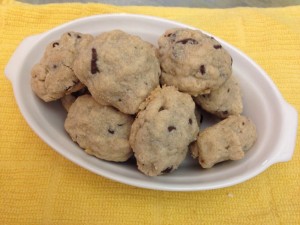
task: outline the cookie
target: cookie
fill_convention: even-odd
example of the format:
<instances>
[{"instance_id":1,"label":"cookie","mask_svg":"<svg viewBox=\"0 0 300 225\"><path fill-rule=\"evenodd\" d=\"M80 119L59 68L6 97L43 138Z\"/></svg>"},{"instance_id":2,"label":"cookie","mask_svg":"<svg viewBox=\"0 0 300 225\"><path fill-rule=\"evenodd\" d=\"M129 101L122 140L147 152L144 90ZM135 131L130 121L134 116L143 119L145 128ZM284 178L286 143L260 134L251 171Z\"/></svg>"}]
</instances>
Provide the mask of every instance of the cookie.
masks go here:
<instances>
[{"instance_id":1,"label":"cookie","mask_svg":"<svg viewBox=\"0 0 300 225\"><path fill-rule=\"evenodd\" d=\"M78 97L86 94L90 94L87 88L88 87L85 87L75 92L70 93L72 94L65 95L65 96L61 98L61 102L66 111L69 111L70 106L73 104Z\"/></svg>"},{"instance_id":2,"label":"cookie","mask_svg":"<svg viewBox=\"0 0 300 225\"><path fill-rule=\"evenodd\" d=\"M196 139L199 129L195 115L195 104L190 95L178 91L173 87L170 86L161 88L159 87L152 92L150 96L141 106L143 109L139 113L132 126L130 136L130 143L137 161L138 169L145 174L149 176L155 176L172 172L178 167L185 158L187 153L189 144Z\"/></svg>"},{"instance_id":3,"label":"cookie","mask_svg":"<svg viewBox=\"0 0 300 225\"><path fill-rule=\"evenodd\" d=\"M158 39L159 51L159 59L161 64L162 72L161 80L162 84L171 85L177 87L180 91L188 93L194 96L209 93L213 90L217 89L231 76L232 70L232 58L219 42L213 38L201 32L202 31L180 28L166 30L166 32Z\"/></svg>"},{"instance_id":4,"label":"cookie","mask_svg":"<svg viewBox=\"0 0 300 225\"><path fill-rule=\"evenodd\" d=\"M89 154L108 161L122 162L127 160L133 154L129 144L129 138L130 130L133 120L133 119L130 115L126 115L118 111L114 107L100 105L89 95L84 95L77 98L70 108L64 125L67 132L71 137L74 142L75 142Z\"/></svg>"},{"instance_id":5,"label":"cookie","mask_svg":"<svg viewBox=\"0 0 300 225\"><path fill-rule=\"evenodd\" d=\"M238 115L234 116L231 116L227 118L227 119L220 122L222 124L229 127L238 137L240 141L241 145L243 151L246 152L252 147L255 142L257 138L256 126L255 125L250 119L244 116Z\"/></svg>"},{"instance_id":6,"label":"cookie","mask_svg":"<svg viewBox=\"0 0 300 225\"><path fill-rule=\"evenodd\" d=\"M217 163L228 160L237 160L242 159L247 151L252 147L255 142L257 137L255 125L247 118L239 115L230 116L226 119L210 127L199 133L198 137L196 142L191 145L191 150L193 158L198 158L199 164L204 168L211 168Z\"/></svg>"},{"instance_id":7,"label":"cookie","mask_svg":"<svg viewBox=\"0 0 300 225\"><path fill-rule=\"evenodd\" d=\"M88 46L76 60L74 69L77 76L88 88L95 100L102 104L104 102L115 107L125 114L133 114L137 113L139 106L147 97L159 84L159 77L161 73L159 62L156 56L156 49L149 43L136 36L117 30L113 31L101 34L95 38L93 42Z\"/></svg>"},{"instance_id":8,"label":"cookie","mask_svg":"<svg viewBox=\"0 0 300 225\"><path fill-rule=\"evenodd\" d=\"M87 45L93 38L91 35L74 32L69 32L63 34L60 39L49 44L46 49L42 58L39 63L34 66L31 72L31 86L36 95L46 102L53 101L61 98L66 95L81 89L83 85L75 75L73 69L73 64L76 57L78 53L81 49L86 47Z\"/></svg>"},{"instance_id":9,"label":"cookie","mask_svg":"<svg viewBox=\"0 0 300 225\"><path fill-rule=\"evenodd\" d=\"M202 107L202 109L219 117L220 118L226 118L230 115L238 115L242 113L243 109L242 97L239 84L234 76L231 76L227 81L217 89L212 91L208 94L200 95L194 98L195 102Z\"/></svg>"}]
</instances>

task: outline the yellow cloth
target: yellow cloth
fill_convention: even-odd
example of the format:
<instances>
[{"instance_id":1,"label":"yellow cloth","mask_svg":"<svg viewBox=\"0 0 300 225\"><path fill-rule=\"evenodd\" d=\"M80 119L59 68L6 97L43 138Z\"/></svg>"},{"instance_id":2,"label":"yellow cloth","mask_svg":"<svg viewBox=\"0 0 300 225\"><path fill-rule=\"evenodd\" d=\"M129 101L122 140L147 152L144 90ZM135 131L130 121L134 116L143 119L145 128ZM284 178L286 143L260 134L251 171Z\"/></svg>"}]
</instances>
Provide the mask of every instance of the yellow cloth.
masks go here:
<instances>
[{"instance_id":1,"label":"yellow cloth","mask_svg":"<svg viewBox=\"0 0 300 225\"><path fill-rule=\"evenodd\" d=\"M0 16L1 25L0 36L0 117L1 121L0 136L0 224L73 224L171 224L200 224L277 225L281 224L292 225L300 224L300 147L298 143L292 160L286 163L276 164L263 173L252 179L236 186L217 190L182 193L178 192L166 192L142 189L121 184L91 173L70 162L55 152L34 134L21 115L16 104L10 82L4 76L4 68L13 52L23 38L42 32L68 21L90 15L122 12L157 16L185 23L207 31L227 41L242 50L264 68L276 84L286 100L300 111L300 6L267 9L247 8L219 9L144 7L122 7L100 4L64 4L34 5L20 3L12 1L1 1Z\"/></svg>"}]
</instances>

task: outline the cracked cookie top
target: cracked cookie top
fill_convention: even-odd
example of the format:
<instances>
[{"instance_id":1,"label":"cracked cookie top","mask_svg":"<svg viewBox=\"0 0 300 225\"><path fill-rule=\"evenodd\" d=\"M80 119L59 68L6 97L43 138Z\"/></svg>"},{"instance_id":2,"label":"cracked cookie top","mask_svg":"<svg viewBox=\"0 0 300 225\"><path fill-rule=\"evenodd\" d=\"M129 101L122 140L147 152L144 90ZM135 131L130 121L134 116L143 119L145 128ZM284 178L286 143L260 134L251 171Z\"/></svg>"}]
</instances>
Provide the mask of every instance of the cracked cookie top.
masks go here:
<instances>
[{"instance_id":1,"label":"cracked cookie top","mask_svg":"<svg viewBox=\"0 0 300 225\"><path fill-rule=\"evenodd\" d=\"M51 43L47 46L43 56L40 62L34 66L31 72L31 85L33 90L40 98L46 102L53 101L62 98L63 96L71 93L77 91L83 87L82 83L78 79L75 75L73 69L73 64L76 57L78 53L81 49L86 47L87 45L93 38L90 34L84 34L76 32L67 32L62 35L60 39Z\"/></svg>"}]
</instances>

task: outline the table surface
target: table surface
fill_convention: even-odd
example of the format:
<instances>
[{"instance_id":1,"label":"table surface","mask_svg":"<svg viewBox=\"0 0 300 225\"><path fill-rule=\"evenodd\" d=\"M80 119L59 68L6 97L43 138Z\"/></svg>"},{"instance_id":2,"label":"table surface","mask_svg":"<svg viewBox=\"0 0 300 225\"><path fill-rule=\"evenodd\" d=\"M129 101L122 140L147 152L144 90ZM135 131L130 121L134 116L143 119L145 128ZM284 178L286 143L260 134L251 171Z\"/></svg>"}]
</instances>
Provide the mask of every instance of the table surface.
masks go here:
<instances>
[{"instance_id":1,"label":"table surface","mask_svg":"<svg viewBox=\"0 0 300 225\"><path fill-rule=\"evenodd\" d=\"M110 4L119 5L140 5L163 6L169 6L190 7L194 7L215 8L221 8L244 7L280 7L296 5L300 5L300 0L225 0L221 1L213 0L155 0L157 1L149 0L61 0L63 1L55 0L24 0L21 2L36 4L56 3L71 2L80 2L85 3L90 2L94 2Z\"/></svg>"}]
</instances>

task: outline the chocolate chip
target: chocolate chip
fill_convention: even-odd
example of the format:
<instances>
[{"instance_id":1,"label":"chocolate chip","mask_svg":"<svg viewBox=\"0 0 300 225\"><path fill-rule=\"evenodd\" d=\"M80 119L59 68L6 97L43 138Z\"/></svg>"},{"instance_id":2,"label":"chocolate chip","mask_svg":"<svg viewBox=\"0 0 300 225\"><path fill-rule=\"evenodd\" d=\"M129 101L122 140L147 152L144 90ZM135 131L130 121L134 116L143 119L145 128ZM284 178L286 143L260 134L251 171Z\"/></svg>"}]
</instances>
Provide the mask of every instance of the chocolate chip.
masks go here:
<instances>
[{"instance_id":1,"label":"chocolate chip","mask_svg":"<svg viewBox=\"0 0 300 225\"><path fill-rule=\"evenodd\" d=\"M176 127L172 126L169 126L168 129L169 132L173 131L171 130L176 130Z\"/></svg>"},{"instance_id":2,"label":"chocolate chip","mask_svg":"<svg viewBox=\"0 0 300 225\"><path fill-rule=\"evenodd\" d=\"M123 100L119 98L118 101L121 102Z\"/></svg>"},{"instance_id":3,"label":"chocolate chip","mask_svg":"<svg viewBox=\"0 0 300 225\"><path fill-rule=\"evenodd\" d=\"M170 33L165 36L168 37L169 37L173 34L171 33Z\"/></svg>"},{"instance_id":4,"label":"chocolate chip","mask_svg":"<svg viewBox=\"0 0 300 225\"><path fill-rule=\"evenodd\" d=\"M166 174L171 172L173 168L172 166L170 167L168 167L162 171L161 172L162 174Z\"/></svg>"},{"instance_id":5,"label":"chocolate chip","mask_svg":"<svg viewBox=\"0 0 300 225\"><path fill-rule=\"evenodd\" d=\"M165 109L163 106L161 106L158 111L159 112Z\"/></svg>"},{"instance_id":6,"label":"chocolate chip","mask_svg":"<svg viewBox=\"0 0 300 225\"><path fill-rule=\"evenodd\" d=\"M98 57L97 52L95 48L92 48L92 53L91 68L91 73L94 74L98 72L100 72L98 67L97 64Z\"/></svg>"},{"instance_id":7,"label":"chocolate chip","mask_svg":"<svg viewBox=\"0 0 300 225\"><path fill-rule=\"evenodd\" d=\"M242 123L243 127L245 124L243 121Z\"/></svg>"},{"instance_id":8,"label":"chocolate chip","mask_svg":"<svg viewBox=\"0 0 300 225\"><path fill-rule=\"evenodd\" d=\"M228 88L227 90L228 94L230 92L230 88Z\"/></svg>"},{"instance_id":9,"label":"chocolate chip","mask_svg":"<svg viewBox=\"0 0 300 225\"><path fill-rule=\"evenodd\" d=\"M71 38L71 33L67 33L68 34Z\"/></svg>"},{"instance_id":10,"label":"chocolate chip","mask_svg":"<svg viewBox=\"0 0 300 225\"><path fill-rule=\"evenodd\" d=\"M189 118L189 123L191 126L193 122L191 118Z\"/></svg>"},{"instance_id":11,"label":"chocolate chip","mask_svg":"<svg viewBox=\"0 0 300 225\"><path fill-rule=\"evenodd\" d=\"M188 44L186 43L191 44L193 45L198 44L198 41L195 40L191 38L187 38L187 39L180 40L175 43Z\"/></svg>"},{"instance_id":12,"label":"chocolate chip","mask_svg":"<svg viewBox=\"0 0 300 225\"><path fill-rule=\"evenodd\" d=\"M57 42L55 42L52 44L53 48L59 45L59 43Z\"/></svg>"},{"instance_id":13,"label":"chocolate chip","mask_svg":"<svg viewBox=\"0 0 300 225\"><path fill-rule=\"evenodd\" d=\"M224 148L228 150L230 146L229 145Z\"/></svg>"},{"instance_id":14,"label":"chocolate chip","mask_svg":"<svg viewBox=\"0 0 300 225\"><path fill-rule=\"evenodd\" d=\"M77 35L77 38L80 39L82 37L79 35Z\"/></svg>"},{"instance_id":15,"label":"chocolate chip","mask_svg":"<svg viewBox=\"0 0 300 225\"><path fill-rule=\"evenodd\" d=\"M114 134L115 131L109 128L108 131L110 134Z\"/></svg>"},{"instance_id":16,"label":"chocolate chip","mask_svg":"<svg viewBox=\"0 0 300 225\"><path fill-rule=\"evenodd\" d=\"M53 69L56 69L57 67L58 66L54 64L53 67Z\"/></svg>"},{"instance_id":17,"label":"chocolate chip","mask_svg":"<svg viewBox=\"0 0 300 225\"><path fill-rule=\"evenodd\" d=\"M204 75L206 71L205 66L203 65L200 66L200 71L202 75Z\"/></svg>"},{"instance_id":18,"label":"chocolate chip","mask_svg":"<svg viewBox=\"0 0 300 225\"><path fill-rule=\"evenodd\" d=\"M219 49L223 47L220 45L215 45L213 46L215 49Z\"/></svg>"}]
</instances>

